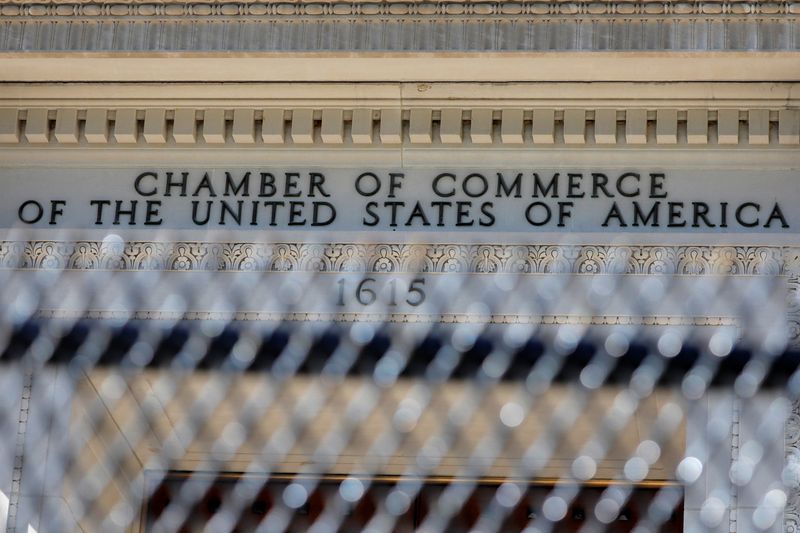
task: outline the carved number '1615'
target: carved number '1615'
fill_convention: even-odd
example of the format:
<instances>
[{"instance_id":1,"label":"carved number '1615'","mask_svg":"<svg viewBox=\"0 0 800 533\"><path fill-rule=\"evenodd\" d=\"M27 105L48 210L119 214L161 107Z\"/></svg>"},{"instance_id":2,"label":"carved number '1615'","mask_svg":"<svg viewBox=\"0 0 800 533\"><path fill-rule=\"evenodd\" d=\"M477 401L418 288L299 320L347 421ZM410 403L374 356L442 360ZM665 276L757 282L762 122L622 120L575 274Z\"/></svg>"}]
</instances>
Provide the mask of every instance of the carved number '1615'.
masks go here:
<instances>
[{"instance_id":1,"label":"carved number '1615'","mask_svg":"<svg viewBox=\"0 0 800 533\"><path fill-rule=\"evenodd\" d=\"M377 282L375 278L367 277L360 281L355 288L353 294L356 301L363 306L367 306L375 303L378 299L378 292L384 295L384 291L379 291L375 286ZM425 300L426 296L424 290L425 282L425 278L415 278L410 281L407 291L402 295L406 304L416 307L422 304ZM386 284L387 301L384 303L389 306L398 306L398 279L390 279ZM349 298L349 292L346 279L343 278L336 281L339 286L337 305L344 306Z\"/></svg>"}]
</instances>

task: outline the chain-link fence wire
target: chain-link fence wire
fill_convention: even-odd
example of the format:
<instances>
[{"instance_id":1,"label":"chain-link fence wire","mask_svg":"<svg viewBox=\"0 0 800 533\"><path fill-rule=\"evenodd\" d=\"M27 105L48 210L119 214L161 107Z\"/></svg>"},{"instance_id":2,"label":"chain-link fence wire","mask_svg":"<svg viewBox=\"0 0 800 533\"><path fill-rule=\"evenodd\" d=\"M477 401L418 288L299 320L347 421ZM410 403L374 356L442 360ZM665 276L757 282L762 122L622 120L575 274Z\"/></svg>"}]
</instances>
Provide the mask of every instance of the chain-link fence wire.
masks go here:
<instances>
[{"instance_id":1,"label":"chain-link fence wire","mask_svg":"<svg viewBox=\"0 0 800 533\"><path fill-rule=\"evenodd\" d=\"M162 531L446 531L673 530L692 522L702 528L726 530L736 521L765 531L780 526L791 493L783 481L793 472L784 459L784 431L797 392L799 355L791 349L786 324L788 285L782 275L661 274L633 275L620 268L599 273L499 271L482 273L380 270L334 271L316 267L290 272L197 270L178 272L158 260L139 269L38 267L0 269L0 349L2 356L0 471L9 474L7 530Z\"/></svg>"}]
</instances>

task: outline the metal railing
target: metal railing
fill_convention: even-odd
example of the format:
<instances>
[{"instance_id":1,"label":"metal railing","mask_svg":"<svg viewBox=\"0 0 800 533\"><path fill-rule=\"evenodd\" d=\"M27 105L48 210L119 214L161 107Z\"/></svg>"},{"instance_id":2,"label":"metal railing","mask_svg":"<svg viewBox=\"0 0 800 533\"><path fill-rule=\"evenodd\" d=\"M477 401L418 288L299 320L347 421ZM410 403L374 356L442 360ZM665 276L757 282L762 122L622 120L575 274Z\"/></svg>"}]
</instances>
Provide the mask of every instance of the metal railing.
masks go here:
<instances>
[{"instance_id":1,"label":"metal railing","mask_svg":"<svg viewBox=\"0 0 800 533\"><path fill-rule=\"evenodd\" d=\"M43 268L0 269L0 448L0 472L6 499L7 531L299 531L641 531L714 529L769 530L782 526L793 505L796 462L786 454L800 379L800 353L792 350L787 322L787 283L785 275L629 274L623 270L584 274L393 272L268 271L252 272Z\"/></svg>"}]
</instances>

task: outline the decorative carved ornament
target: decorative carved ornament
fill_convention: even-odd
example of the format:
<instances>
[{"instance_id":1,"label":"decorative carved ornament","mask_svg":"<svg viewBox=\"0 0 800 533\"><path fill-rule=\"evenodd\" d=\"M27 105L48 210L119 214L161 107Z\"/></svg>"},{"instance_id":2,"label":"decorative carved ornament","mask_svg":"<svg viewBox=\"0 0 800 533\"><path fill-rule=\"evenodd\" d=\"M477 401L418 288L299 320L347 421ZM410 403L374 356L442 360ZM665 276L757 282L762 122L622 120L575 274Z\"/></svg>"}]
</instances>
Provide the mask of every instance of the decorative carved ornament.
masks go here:
<instances>
[{"instance_id":1,"label":"decorative carved ornament","mask_svg":"<svg viewBox=\"0 0 800 533\"><path fill-rule=\"evenodd\" d=\"M296 17L353 16L369 17L494 16L561 16L565 17L586 16L652 16L667 15L712 17L721 15L729 17L796 15L800 13L800 2L775 2L723 0L668 2L649 0L612 1L580 0L533 0L511 1L485 0L449 0L433 2L400 0L310 1L286 0L247 0L235 2L224 0L118 0L103 2L92 0L45 0L34 2L23 0L5 0L0 14L7 16L143 16L147 17L182 16L248 16Z\"/></svg>"},{"instance_id":2,"label":"decorative carved ornament","mask_svg":"<svg viewBox=\"0 0 800 533\"><path fill-rule=\"evenodd\" d=\"M0 268L41 269L163 270L172 271L209 270L237 271L390 272L564 273L583 274L613 273L624 274L740 275L787 275L791 278L800 278L800 249L762 246L616 246L416 244L304 243L210 243L204 242L0 241Z\"/></svg>"},{"instance_id":3,"label":"decorative carved ornament","mask_svg":"<svg viewBox=\"0 0 800 533\"><path fill-rule=\"evenodd\" d=\"M589 275L601 273L706 275L710 274L787 276L789 283L789 317L792 338L800 338L800 305L796 302L800 282L800 249L775 247L635 246L491 245L442 244L272 243L128 242L76 241L1 241L0 246L0 269L73 269L186 271L197 270L245 271L384 272L568 273ZM630 317L576 317L548 316L536 318L541 323L560 323L623 324L632 323ZM636 323L656 325L679 324L686 320L673 317L642 317ZM732 324L731 318L723 317L700 317L694 323L701 325ZM376 316L374 320L419 321L420 316ZM347 320L349 317L317 317L301 312L295 319L301 320L328 319ZM491 319L499 323L519 322L521 317L498 316ZM466 315L427 318L452 322L467 320ZM280 317L250 316L244 313L240 319L261 320Z\"/></svg>"},{"instance_id":4,"label":"decorative carved ornament","mask_svg":"<svg viewBox=\"0 0 800 533\"><path fill-rule=\"evenodd\" d=\"M772 51L800 49L800 40L793 28L800 13L800 2L720 1L542 1L471 1L453 0L436 2L398 1L248 1L202 0L186 2L119 0L103 2L74 0L31 2L16 0L0 6L0 37L0 51L138 51L147 52L230 51L314 52L359 51L435 52L580 50L585 51L629 50L634 51L673 50L699 51L722 50Z\"/></svg>"}]
</instances>

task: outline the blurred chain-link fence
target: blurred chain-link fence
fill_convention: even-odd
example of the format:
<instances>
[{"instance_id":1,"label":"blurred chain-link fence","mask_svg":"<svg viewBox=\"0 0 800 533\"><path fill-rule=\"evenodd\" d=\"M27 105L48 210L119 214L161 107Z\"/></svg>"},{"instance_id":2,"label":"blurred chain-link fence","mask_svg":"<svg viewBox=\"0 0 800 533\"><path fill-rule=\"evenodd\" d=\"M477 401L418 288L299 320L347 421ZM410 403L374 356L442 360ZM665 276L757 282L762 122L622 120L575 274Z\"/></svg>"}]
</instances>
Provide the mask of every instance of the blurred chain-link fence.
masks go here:
<instances>
[{"instance_id":1,"label":"blurred chain-link fence","mask_svg":"<svg viewBox=\"0 0 800 533\"><path fill-rule=\"evenodd\" d=\"M799 353L792 350L797 277L790 249L740 247L372 245L137 243L4 241L0 274L0 429L0 467L7 531L583 531L779 531L794 520L798 462L795 456Z\"/></svg>"}]
</instances>

